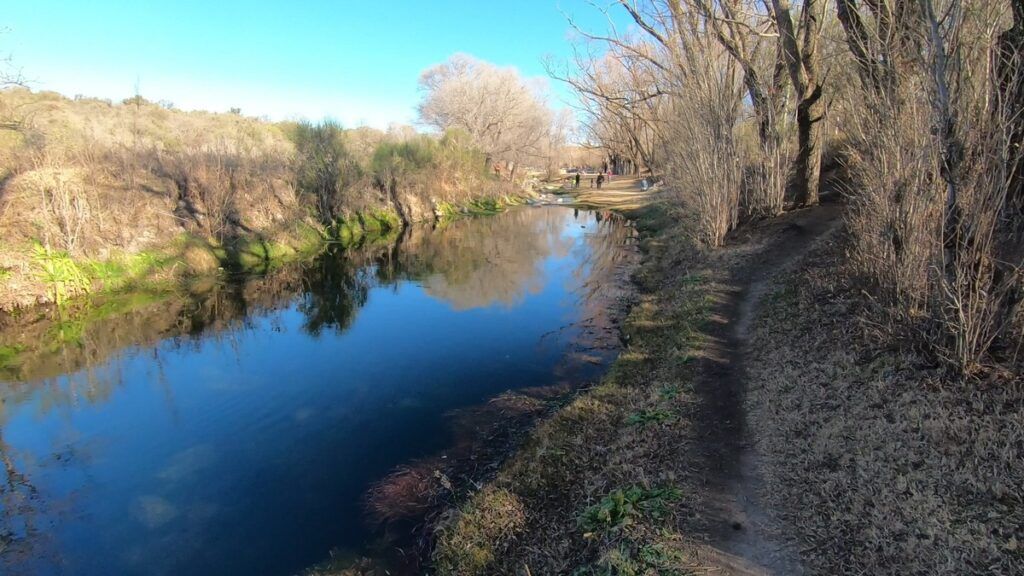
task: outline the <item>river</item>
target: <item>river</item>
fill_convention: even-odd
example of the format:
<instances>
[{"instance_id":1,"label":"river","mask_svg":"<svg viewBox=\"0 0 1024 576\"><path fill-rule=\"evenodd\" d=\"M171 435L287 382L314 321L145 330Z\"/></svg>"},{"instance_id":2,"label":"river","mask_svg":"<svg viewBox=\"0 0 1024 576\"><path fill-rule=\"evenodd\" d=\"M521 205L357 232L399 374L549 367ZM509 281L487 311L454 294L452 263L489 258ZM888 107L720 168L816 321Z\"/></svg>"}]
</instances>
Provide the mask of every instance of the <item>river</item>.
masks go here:
<instances>
[{"instance_id":1,"label":"river","mask_svg":"<svg viewBox=\"0 0 1024 576\"><path fill-rule=\"evenodd\" d=\"M637 257L633 229L621 218L561 207L522 207L493 217L459 220L438 228L415 227L393 242L347 249L331 248L311 262L283 267L261 275L192 285L188 297L138 294L97 302L55 321L53 311L25 313L0 329L7 354L0 367L0 574L211 575L293 574L324 559L331 550L362 555L379 535L367 518L366 491L402 464L425 458L442 458L458 441L452 415L510 390L551 387L559 390L596 381L618 351L614 312L627 292L627 273Z\"/></svg>"}]
</instances>

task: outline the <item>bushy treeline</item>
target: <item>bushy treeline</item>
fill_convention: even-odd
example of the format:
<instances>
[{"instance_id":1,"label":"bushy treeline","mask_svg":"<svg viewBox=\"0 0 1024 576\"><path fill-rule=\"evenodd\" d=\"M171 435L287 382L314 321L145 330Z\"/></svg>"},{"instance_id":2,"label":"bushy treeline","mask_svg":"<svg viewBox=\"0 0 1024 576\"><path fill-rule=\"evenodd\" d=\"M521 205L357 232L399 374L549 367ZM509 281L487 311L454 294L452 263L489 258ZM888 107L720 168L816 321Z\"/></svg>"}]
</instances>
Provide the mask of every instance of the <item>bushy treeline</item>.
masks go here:
<instances>
[{"instance_id":1,"label":"bushy treeline","mask_svg":"<svg viewBox=\"0 0 1024 576\"><path fill-rule=\"evenodd\" d=\"M837 178L832 181L848 201L849 263L842 272L872 295L870 323L898 336L909 336L961 374L988 373L993 365L1019 366L1022 337L1024 162L1024 4L1015 0L825 1L681 0L619 3L640 28L638 34L610 38L595 34L589 42L603 44L603 51L584 50L563 76L577 89L590 113L592 137L606 146L609 154L664 175L694 224L694 237L714 247L745 219L775 216L790 208L816 204L829 172Z\"/></svg>"},{"instance_id":2,"label":"bushy treeline","mask_svg":"<svg viewBox=\"0 0 1024 576\"><path fill-rule=\"evenodd\" d=\"M186 252L185 267L204 270L297 254L329 238L349 239L394 232L408 222L432 219L452 205L465 205L479 198L513 194L515 190L488 172L483 154L471 146L466 135L452 131L440 137L419 134L407 127L385 132L369 128L343 129L335 123L267 122L233 113L184 112L135 97L121 103L40 93L18 88L0 91L0 257L5 300L37 293L38 275L30 256L36 244L74 260L104 260L149 250Z\"/></svg>"}]
</instances>

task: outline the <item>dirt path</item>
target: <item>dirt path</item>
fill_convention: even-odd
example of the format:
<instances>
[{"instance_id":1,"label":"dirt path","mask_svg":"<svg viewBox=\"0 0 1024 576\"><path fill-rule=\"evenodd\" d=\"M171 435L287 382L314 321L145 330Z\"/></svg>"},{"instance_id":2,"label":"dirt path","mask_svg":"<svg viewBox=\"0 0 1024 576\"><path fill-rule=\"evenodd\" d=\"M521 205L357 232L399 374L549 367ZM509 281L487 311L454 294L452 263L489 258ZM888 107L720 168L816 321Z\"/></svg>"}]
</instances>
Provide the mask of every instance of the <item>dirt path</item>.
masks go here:
<instances>
[{"instance_id":1,"label":"dirt path","mask_svg":"<svg viewBox=\"0 0 1024 576\"><path fill-rule=\"evenodd\" d=\"M708 345L699 367L695 387L701 403L696 420L712 529L709 544L720 556L715 563L729 572L739 574L802 574L797 553L789 549L760 504L757 455L755 448L758 431L747 428L742 399L748 387L745 363L745 350L756 311L773 278L795 264L815 241L837 229L841 207L828 201L819 206L790 213L753 230L732 250L726 250L723 265L729 272L716 301Z\"/></svg>"}]
</instances>

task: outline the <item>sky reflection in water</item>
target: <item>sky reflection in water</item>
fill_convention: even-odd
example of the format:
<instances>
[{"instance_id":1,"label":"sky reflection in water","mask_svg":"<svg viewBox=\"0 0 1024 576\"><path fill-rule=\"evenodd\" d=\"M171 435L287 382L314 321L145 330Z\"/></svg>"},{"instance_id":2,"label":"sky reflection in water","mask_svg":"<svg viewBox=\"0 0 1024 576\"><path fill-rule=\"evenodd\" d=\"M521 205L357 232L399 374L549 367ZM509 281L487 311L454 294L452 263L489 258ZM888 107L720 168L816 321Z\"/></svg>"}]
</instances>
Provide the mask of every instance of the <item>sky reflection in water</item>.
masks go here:
<instances>
[{"instance_id":1,"label":"sky reflection in water","mask_svg":"<svg viewBox=\"0 0 1024 576\"><path fill-rule=\"evenodd\" d=\"M319 260L235 285L216 286L196 298L160 302L78 327L73 344L45 345L53 324L36 322L6 328L5 341L16 340L27 348L16 369L8 369L0 386L0 481L0 574L289 574L324 558L332 547L359 548L368 537L360 498L369 484L406 460L442 449L450 440L444 412L483 401L507 389L556 384L567 378L594 378L600 367L570 373L566 359L604 303L595 293L612 287L625 259L631 231L623 222L560 208L522 208L496 217L455 222L443 230L413 229L399 244L324 255Z\"/></svg>"}]
</instances>

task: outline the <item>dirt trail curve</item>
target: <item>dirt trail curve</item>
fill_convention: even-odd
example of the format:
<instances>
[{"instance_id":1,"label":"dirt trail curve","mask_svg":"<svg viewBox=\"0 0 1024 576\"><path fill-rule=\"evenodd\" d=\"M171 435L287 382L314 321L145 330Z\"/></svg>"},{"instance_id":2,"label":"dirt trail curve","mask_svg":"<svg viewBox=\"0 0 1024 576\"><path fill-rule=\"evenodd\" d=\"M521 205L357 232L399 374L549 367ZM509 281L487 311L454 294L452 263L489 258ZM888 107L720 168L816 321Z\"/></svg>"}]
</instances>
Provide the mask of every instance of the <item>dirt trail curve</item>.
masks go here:
<instances>
[{"instance_id":1,"label":"dirt trail curve","mask_svg":"<svg viewBox=\"0 0 1024 576\"><path fill-rule=\"evenodd\" d=\"M747 429L742 401L748 385L744 359L751 326L758 306L774 277L792 268L816 241L837 229L842 209L828 198L819 206L792 212L750 230L734 248L723 251L724 268L728 270L714 307L707 348L698 366L695 388L700 402L696 422L708 508L711 514L710 548L715 550L711 564L720 566L727 574L802 574L798 554L789 548L760 504L756 446L757 431Z\"/></svg>"}]
</instances>

